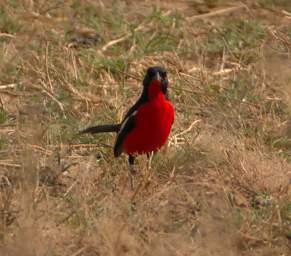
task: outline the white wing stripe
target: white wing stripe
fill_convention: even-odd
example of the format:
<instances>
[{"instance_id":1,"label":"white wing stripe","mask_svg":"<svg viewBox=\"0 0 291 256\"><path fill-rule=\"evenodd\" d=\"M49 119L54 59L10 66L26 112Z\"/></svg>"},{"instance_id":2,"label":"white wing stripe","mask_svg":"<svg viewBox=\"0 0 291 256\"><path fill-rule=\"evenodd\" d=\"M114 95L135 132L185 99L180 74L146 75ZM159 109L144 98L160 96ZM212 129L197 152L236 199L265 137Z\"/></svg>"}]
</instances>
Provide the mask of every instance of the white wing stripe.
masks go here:
<instances>
[{"instance_id":1,"label":"white wing stripe","mask_svg":"<svg viewBox=\"0 0 291 256\"><path fill-rule=\"evenodd\" d=\"M119 134L120 134L126 125L127 122L129 118L136 115L137 114L137 110L135 111L124 120L122 124L118 133Z\"/></svg>"}]
</instances>

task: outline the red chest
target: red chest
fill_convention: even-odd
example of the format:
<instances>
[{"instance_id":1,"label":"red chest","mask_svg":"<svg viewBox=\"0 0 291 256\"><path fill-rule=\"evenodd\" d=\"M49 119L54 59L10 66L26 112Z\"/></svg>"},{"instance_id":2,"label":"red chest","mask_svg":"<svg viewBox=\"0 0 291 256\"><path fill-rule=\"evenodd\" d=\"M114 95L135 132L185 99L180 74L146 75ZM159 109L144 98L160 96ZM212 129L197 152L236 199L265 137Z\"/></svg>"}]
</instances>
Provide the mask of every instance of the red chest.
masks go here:
<instances>
[{"instance_id":1,"label":"red chest","mask_svg":"<svg viewBox=\"0 0 291 256\"><path fill-rule=\"evenodd\" d=\"M159 150L163 144L164 145L170 133L171 128L174 120L174 109L171 103L165 99L164 95L159 96L154 99L146 103L141 107L136 115L135 122L135 126L133 130L127 135L124 141L123 147L124 151L128 154L141 154Z\"/></svg>"}]
</instances>

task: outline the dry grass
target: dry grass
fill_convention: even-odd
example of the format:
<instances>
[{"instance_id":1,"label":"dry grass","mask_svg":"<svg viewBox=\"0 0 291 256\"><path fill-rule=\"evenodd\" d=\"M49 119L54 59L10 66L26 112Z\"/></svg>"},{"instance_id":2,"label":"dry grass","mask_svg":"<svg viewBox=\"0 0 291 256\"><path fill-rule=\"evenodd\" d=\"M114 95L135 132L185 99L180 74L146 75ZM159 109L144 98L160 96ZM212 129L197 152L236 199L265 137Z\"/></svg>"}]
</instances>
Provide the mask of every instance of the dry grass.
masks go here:
<instances>
[{"instance_id":1,"label":"dry grass","mask_svg":"<svg viewBox=\"0 0 291 256\"><path fill-rule=\"evenodd\" d=\"M191 255L289 255L291 234L291 123L290 56L291 34L291 6L289 1L280 0L236 1L217 0L193 1L113 1L111 5L108 1L26 1L3 0L0 6L0 255L14 255ZM117 122L138 96L142 77L146 68L152 65L164 65L168 70L171 82L171 95L176 111L176 119L168 145L153 159L152 169L148 169L146 158L140 157L137 165L136 192L129 190L126 158L114 159L111 146L114 141L113 135L87 136L76 136L77 131L91 124Z\"/></svg>"}]
</instances>

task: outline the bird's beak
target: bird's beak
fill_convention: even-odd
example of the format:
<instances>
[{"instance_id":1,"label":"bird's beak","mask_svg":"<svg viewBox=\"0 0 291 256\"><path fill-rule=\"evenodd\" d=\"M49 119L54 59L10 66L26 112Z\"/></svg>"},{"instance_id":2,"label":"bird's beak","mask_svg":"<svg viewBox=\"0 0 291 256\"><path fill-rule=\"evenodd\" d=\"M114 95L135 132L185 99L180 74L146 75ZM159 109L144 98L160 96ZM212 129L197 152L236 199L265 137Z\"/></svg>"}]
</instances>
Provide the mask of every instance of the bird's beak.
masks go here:
<instances>
[{"instance_id":1,"label":"bird's beak","mask_svg":"<svg viewBox=\"0 0 291 256\"><path fill-rule=\"evenodd\" d=\"M162 80L160 74L157 72L155 79L155 80L160 81Z\"/></svg>"}]
</instances>

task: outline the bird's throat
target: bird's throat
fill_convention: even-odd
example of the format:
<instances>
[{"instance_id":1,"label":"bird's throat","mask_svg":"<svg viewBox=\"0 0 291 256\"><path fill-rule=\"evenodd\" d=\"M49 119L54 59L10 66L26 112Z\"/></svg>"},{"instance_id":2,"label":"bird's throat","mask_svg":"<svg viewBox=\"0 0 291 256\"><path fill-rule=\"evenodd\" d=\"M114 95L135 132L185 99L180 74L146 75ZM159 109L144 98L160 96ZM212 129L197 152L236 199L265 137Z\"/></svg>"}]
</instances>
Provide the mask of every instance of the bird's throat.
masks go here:
<instances>
[{"instance_id":1,"label":"bird's throat","mask_svg":"<svg viewBox=\"0 0 291 256\"><path fill-rule=\"evenodd\" d=\"M155 81L152 82L148 89L148 96L149 100L153 100L159 98L159 99L164 98L165 98L165 96L162 90L162 85L160 81L155 80Z\"/></svg>"}]
</instances>

